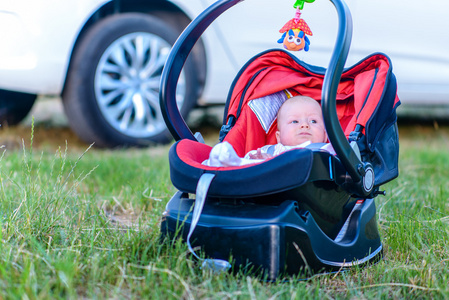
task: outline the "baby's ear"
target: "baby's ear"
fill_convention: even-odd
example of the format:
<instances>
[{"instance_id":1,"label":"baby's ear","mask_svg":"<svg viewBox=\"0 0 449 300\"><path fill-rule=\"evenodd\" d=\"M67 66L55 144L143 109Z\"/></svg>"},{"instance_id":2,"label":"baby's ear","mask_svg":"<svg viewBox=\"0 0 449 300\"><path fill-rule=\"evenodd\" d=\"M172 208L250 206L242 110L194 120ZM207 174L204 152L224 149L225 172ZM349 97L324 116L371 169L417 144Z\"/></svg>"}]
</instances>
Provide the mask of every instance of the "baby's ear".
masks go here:
<instances>
[{"instance_id":1,"label":"baby's ear","mask_svg":"<svg viewBox=\"0 0 449 300\"><path fill-rule=\"evenodd\" d=\"M278 143L280 143L280 132L278 129L275 134L277 142Z\"/></svg>"}]
</instances>

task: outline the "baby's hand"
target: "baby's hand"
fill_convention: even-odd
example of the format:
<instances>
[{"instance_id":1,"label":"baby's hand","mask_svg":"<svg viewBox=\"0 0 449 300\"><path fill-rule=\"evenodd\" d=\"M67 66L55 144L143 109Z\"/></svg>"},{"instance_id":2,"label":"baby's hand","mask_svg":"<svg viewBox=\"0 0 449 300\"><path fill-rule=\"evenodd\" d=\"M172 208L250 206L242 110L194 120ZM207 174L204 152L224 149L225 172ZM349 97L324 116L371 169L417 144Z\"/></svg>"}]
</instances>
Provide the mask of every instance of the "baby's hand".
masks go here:
<instances>
[{"instance_id":1,"label":"baby's hand","mask_svg":"<svg viewBox=\"0 0 449 300\"><path fill-rule=\"evenodd\" d=\"M256 153L252 154L252 153L249 154L249 158L252 159L267 159L273 157L272 155L267 153L263 153L261 152L261 148L258 148Z\"/></svg>"}]
</instances>

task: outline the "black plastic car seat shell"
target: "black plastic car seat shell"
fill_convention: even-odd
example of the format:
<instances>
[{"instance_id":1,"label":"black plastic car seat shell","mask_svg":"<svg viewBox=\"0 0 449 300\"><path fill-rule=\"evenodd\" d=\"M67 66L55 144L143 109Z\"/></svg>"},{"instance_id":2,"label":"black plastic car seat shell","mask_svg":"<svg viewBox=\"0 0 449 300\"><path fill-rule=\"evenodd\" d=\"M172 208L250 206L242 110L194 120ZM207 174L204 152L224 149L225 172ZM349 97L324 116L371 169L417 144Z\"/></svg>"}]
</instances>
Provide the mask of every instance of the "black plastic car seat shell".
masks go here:
<instances>
[{"instance_id":1,"label":"black plastic car seat shell","mask_svg":"<svg viewBox=\"0 0 449 300\"><path fill-rule=\"evenodd\" d=\"M233 90L247 67L262 58L264 63L274 63L269 56L281 56L282 60L294 62L301 71L322 81L320 102L329 139L337 155L318 149L294 149L258 164L235 167L210 167L201 164L208 157L211 147L197 141L177 110L175 97L176 83L186 58L199 37L218 16L243 0L219 0L207 9L187 27L173 47L162 75L160 102L165 121L176 142L169 151L170 174L173 185L179 190L168 203L161 224L162 236L169 239L182 238L199 247L205 256L221 260L232 260L234 271L246 271L273 281L281 276L304 274L308 276L318 272L333 271L378 261L382 256L382 245L377 225L374 199L379 193L379 186L398 176L398 140L395 109L400 103L396 94L396 82L388 57L379 53L371 55L353 67L344 70L352 33L352 22L350 12L343 0L330 0L336 8L339 20L337 38L328 69L310 66L299 61L283 50L270 50L256 56L242 68L231 87L230 96L234 95ZM363 85L372 88L357 91L359 111L362 121L355 117L353 132L345 134L337 114L337 92L343 75L355 79L359 71L364 73L359 80L366 80ZM242 125L239 113L243 111L243 101L234 105L228 99L223 122L227 129L220 134L225 140L235 136L249 137L257 131L232 131ZM202 211L193 218L192 214L197 186L204 174L211 176L202 205ZM309 91L308 86L298 92ZM355 92L347 98L355 97Z\"/></svg>"}]
</instances>

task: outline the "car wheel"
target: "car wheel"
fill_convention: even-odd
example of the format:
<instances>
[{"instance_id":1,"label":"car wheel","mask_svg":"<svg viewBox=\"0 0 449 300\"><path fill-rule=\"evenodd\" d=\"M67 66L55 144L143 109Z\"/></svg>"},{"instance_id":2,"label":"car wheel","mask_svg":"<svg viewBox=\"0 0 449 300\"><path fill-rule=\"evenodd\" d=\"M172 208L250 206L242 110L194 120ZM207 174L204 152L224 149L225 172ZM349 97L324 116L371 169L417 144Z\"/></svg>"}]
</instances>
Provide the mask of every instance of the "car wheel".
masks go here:
<instances>
[{"instance_id":1,"label":"car wheel","mask_svg":"<svg viewBox=\"0 0 449 300\"><path fill-rule=\"evenodd\" d=\"M168 143L172 138L166 126L160 109L159 100L160 78L167 56L179 33L160 19L141 13L127 13L107 17L91 27L76 48L70 67L66 84L63 94L63 103L71 128L85 141L101 147L132 146L147 146L154 143ZM198 84L195 68L192 60L188 60L180 77L177 88L177 100L182 115L185 119L196 102Z\"/></svg>"},{"instance_id":2,"label":"car wheel","mask_svg":"<svg viewBox=\"0 0 449 300\"><path fill-rule=\"evenodd\" d=\"M2 126L9 125L9 126L16 125L22 121L26 117L30 111L38 95L2 90L0 90L0 123Z\"/></svg>"}]
</instances>

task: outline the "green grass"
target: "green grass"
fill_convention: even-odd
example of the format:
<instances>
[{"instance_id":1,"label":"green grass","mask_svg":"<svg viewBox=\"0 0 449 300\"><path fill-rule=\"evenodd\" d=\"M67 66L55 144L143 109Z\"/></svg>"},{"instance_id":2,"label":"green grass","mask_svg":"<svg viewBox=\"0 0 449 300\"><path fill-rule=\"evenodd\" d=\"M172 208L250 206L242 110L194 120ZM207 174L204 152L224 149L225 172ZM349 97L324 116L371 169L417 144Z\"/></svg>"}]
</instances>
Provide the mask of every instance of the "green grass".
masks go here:
<instances>
[{"instance_id":1,"label":"green grass","mask_svg":"<svg viewBox=\"0 0 449 300\"><path fill-rule=\"evenodd\" d=\"M385 252L385 259L373 266L327 275L316 276L308 280L267 283L243 274L232 275L228 274L214 275L200 269L183 244L168 245L159 243L159 225L165 205L175 191L170 182L167 153L168 147L133 150L71 149L64 144L53 149L33 146L33 137L24 137L27 141L22 148L3 151L0 163L0 298L18 298L41 299L55 298L196 299L287 299L430 298L449 298L449 238L448 234L449 212L449 192L446 188L449 175L449 160L446 153L449 145L449 131L443 127L438 130L430 128L410 127L401 131L400 177L385 186L387 197L377 197L378 220Z\"/></svg>"}]
</instances>

